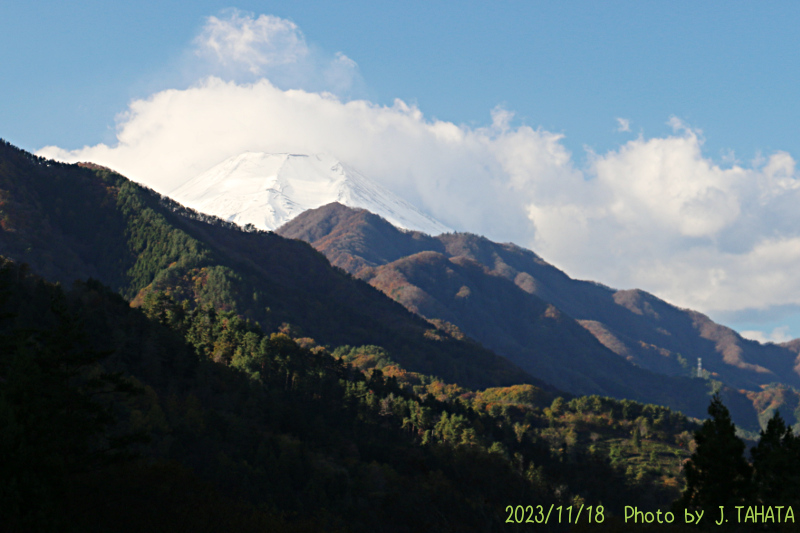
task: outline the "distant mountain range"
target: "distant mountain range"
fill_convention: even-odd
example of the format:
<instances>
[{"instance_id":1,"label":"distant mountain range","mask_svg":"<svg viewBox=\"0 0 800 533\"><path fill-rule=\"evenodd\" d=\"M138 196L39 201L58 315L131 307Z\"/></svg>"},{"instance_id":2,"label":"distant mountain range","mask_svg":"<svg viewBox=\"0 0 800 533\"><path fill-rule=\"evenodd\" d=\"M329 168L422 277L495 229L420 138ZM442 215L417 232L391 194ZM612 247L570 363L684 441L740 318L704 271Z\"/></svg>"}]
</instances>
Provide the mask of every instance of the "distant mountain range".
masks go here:
<instances>
[{"instance_id":1,"label":"distant mountain range","mask_svg":"<svg viewBox=\"0 0 800 533\"><path fill-rule=\"evenodd\" d=\"M641 290L617 290L592 282L574 280L533 253L512 244L499 244L472 234L445 234L433 237L419 233L400 231L372 213L333 204L301 214L278 230L281 235L309 242L337 266L368 282L422 317L450 321L464 332L536 376L564 390L580 394L603 394L665 404L702 417L702 390L716 381L729 388L729 402L741 425L756 427L754 403L763 419L779 406L791 412L797 408L797 394L792 388L800 387L800 359L793 345L758 344L694 311L677 308ZM696 379L698 359L702 359L702 372L706 380ZM781 400L776 402L775 387L782 388Z\"/></svg>"},{"instance_id":2,"label":"distant mountain range","mask_svg":"<svg viewBox=\"0 0 800 533\"><path fill-rule=\"evenodd\" d=\"M452 230L355 170L328 155L278 154L247 152L227 159L169 193L170 197L186 206L243 226L250 224L261 230L274 230L306 210L334 202L353 207L364 208L381 216L397 227L432 234L438 234Z\"/></svg>"}]
</instances>

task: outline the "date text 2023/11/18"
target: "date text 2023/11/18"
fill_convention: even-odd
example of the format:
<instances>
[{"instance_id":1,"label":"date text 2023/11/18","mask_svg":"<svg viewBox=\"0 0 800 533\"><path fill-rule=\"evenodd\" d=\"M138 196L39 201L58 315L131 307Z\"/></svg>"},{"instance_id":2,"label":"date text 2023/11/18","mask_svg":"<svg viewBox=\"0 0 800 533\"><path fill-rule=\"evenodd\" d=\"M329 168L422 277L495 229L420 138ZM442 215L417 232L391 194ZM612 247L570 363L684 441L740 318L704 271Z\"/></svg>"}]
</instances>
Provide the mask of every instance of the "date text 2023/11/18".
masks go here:
<instances>
[{"instance_id":1,"label":"date text 2023/11/18","mask_svg":"<svg viewBox=\"0 0 800 533\"><path fill-rule=\"evenodd\" d=\"M603 505L591 506L566 506L551 504L548 509L541 505L516 506L508 505L504 510L509 513L505 523L523 523L546 524L554 523L563 524L576 524L580 522L595 523L601 523L605 520Z\"/></svg>"}]
</instances>

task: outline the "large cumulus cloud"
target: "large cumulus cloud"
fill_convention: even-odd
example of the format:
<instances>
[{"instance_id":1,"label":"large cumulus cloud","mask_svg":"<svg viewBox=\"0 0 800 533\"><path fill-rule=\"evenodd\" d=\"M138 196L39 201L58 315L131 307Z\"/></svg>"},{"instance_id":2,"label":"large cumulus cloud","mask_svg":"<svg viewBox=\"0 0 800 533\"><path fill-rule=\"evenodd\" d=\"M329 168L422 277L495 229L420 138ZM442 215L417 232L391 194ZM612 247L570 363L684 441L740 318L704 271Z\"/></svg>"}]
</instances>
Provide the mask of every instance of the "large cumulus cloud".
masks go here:
<instances>
[{"instance_id":1,"label":"large cumulus cloud","mask_svg":"<svg viewBox=\"0 0 800 533\"><path fill-rule=\"evenodd\" d=\"M792 155L779 151L747 163L714 161L703 153L703 133L673 118L671 135L653 138L640 137L605 153L587 153L582 164L562 144L562 135L527 126L511 127L512 112L501 108L491 111L485 127L471 127L427 118L419 108L399 100L386 107L363 100L347 100L324 79L350 84L356 65L343 54L328 56L325 62L308 63L309 47L295 25L279 19L244 16L237 12L223 20L210 20L197 42L198 49L226 69L236 65L253 79L215 74L186 89L166 90L134 102L119 119L116 143L69 150L46 146L39 154L67 161L89 160L106 165L165 194L231 155L252 151L332 154L451 226L529 247L573 276L594 279L619 288L641 287L679 305L707 311L800 305L800 217L800 186ZM298 77L294 85L274 81L291 73L279 69L303 63L318 74Z\"/></svg>"}]
</instances>

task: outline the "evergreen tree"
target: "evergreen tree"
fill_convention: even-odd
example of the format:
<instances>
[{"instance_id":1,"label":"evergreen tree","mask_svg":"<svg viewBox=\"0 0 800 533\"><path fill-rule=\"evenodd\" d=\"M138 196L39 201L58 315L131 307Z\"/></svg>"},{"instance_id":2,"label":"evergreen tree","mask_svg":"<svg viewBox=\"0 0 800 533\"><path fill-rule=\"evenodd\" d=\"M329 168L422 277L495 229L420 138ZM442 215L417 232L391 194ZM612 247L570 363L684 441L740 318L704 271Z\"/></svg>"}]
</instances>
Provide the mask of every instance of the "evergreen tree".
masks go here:
<instances>
[{"instance_id":1,"label":"evergreen tree","mask_svg":"<svg viewBox=\"0 0 800 533\"><path fill-rule=\"evenodd\" d=\"M718 393L713 396L708 411L710 417L695 434L696 450L685 467L685 472L687 485L682 497L678 503L679 507L698 509L716 509L720 506L740 505L752 501L749 497L752 493L752 469L744 457L745 444L736 436L735 429L728 410L723 404Z\"/></svg>"},{"instance_id":2,"label":"evergreen tree","mask_svg":"<svg viewBox=\"0 0 800 533\"><path fill-rule=\"evenodd\" d=\"M92 350L88 337L76 317L68 310L66 299L60 288L27 278L27 269L0 260L0 309L5 309L7 302L28 294L26 302L36 307L40 320L52 322L50 329L21 326L15 314L0 311L0 531L69 531L63 508L72 483L78 475L96 471L120 459L127 459L127 444L145 442L144 434L119 432L117 412L139 389L119 374L104 371L99 363L110 354Z\"/></svg>"},{"instance_id":3,"label":"evergreen tree","mask_svg":"<svg viewBox=\"0 0 800 533\"><path fill-rule=\"evenodd\" d=\"M769 420L766 430L761 430L761 437L758 445L752 448L751 453L753 461L755 490L760 501L766 505L780 505L796 503L800 500L800 439L794 435L791 426L787 426L778 412Z\"/></svg>"}]
</instances>

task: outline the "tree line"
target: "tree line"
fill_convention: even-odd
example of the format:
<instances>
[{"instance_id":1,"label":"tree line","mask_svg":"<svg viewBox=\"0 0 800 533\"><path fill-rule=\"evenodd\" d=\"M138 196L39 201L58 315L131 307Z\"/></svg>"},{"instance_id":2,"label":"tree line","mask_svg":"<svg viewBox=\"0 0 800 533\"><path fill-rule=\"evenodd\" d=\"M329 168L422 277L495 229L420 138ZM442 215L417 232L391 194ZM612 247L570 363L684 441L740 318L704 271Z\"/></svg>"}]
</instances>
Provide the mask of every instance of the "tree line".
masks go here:
<instances>
[{"instance_id":1,"label":"tree line","mask_svg":"<svg viewBox=\"0 0 800 533\"><path fill-rule=\"evenodd\" d=\"M800 439L785 422L777 410L760 433L758 444L750 449L750 461L745 457L746 445L736 434L736 429L725 406L717 393L712 399L708 411L710 417L695 434L696 450L685 466L686 488L677 504L678 508L717 510L720 505L732 510L736 506L762 505L767 506L797 506L800 502Z\"/></svg>"}]
</instances>

